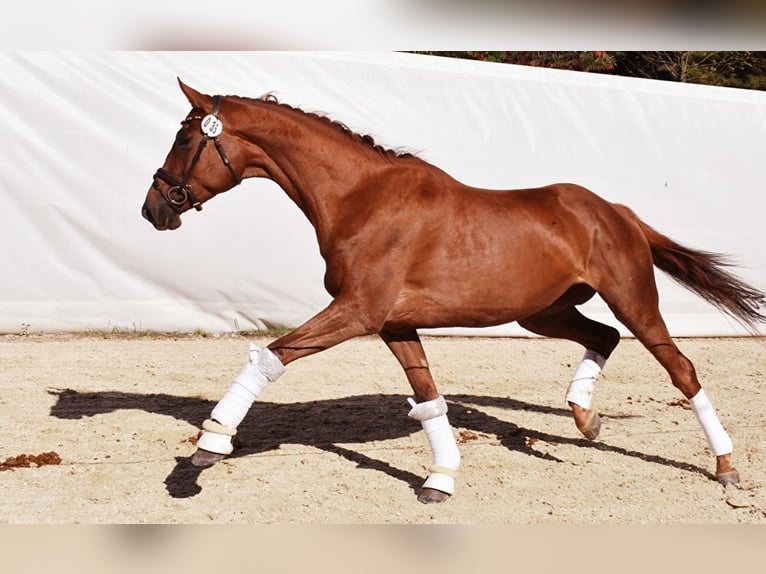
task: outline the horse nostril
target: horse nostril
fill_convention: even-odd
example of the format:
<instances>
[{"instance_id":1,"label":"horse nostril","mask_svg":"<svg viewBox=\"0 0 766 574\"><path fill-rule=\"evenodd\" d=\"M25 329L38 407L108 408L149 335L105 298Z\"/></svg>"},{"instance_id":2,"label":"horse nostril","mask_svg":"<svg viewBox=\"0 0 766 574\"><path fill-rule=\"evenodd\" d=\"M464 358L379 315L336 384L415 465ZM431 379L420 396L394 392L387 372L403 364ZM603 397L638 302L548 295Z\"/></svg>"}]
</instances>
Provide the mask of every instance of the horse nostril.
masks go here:
<instances>
[{"instance_id":1,"label":"horse nostril","mask_svg":"<svg viewBox=\"0 0 766 574\"><path fill-rule=\"evenodd\" d=\"M153 224L154 222L153 220L150 212L145 205L142 208L142 216L148 221Z\"/></svg>"}]
</instances>

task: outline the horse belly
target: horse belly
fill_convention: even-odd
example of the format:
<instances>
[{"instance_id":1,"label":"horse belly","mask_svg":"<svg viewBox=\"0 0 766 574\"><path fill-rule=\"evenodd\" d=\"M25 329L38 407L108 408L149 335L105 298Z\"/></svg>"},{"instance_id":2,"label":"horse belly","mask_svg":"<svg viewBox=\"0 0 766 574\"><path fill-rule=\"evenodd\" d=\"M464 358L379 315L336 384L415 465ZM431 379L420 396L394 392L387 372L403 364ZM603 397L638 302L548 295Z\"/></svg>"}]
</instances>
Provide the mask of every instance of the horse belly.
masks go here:
<instances>
[{"instance_id":1,"label":"horse belly","mask_svg":"<svg viewBox=\"0 0 766 574\"><path fill-rule=\"evenodd\" d=\"M389 322L422 328L449 327L486 327L520 320L534 314L551 305L571 286L580 281L580 275L573 266L558 266L545 257L524 255L511 262L505 261L497 265L453 265L438 269L433 268L428 280L421 275L418 281L409 283L401 292L389 316Z\"/></svg>"}]
</instances>

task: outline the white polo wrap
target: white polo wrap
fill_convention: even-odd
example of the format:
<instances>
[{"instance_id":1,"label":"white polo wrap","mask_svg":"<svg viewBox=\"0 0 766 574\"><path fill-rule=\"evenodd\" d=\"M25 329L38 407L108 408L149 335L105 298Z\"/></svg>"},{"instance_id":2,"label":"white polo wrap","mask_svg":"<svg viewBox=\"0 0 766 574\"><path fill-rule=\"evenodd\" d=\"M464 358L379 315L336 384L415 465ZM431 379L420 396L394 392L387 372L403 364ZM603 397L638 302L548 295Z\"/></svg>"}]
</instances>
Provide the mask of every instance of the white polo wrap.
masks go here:
<instances>
[{"instance_id":1,"label":"white polo wrap","mask_svg":"<svg viewBox=\"0 0 766 574\"><path fill-rule=\"evenodd\" d=\"M197 444L199 448L221 454L230 454L232 450L231 439L255 400L260 394L268 382L273 382L285 371L284 367L278 357L268 349L250 344L250 358L233 382L225 395L218 403L211 413L211 420L203 422L203 432Z\"/></svg>"},{"instance_id":2,"label":"white polo wrap","mask_svg":"<svg viewBox=\"0 0 766 574\"><path fill-rule=\"evenodd\" d=\"M716 456L732 453L733 445L728 433L724 429L711 403L704 390L702 388L689 402L702 428L712 452Z\"/></svg>"},{"instance_id":3,"label":"white polo wrap","mask_svg":"<svg viewBox=\"0 0 766 574\"><path fill-rule=\"evenodd\" d=\"M581 362L576 369L567 391L566 398L566 402L576 404L586 409L590 408L596 380L604 366L606 361L605 357L596 352L591 350L587 350Z\"/></svg>"},{"instance_id":4,"label":"white polo wrap","mask_svg":"<svg viewBox=\"0 0 766 574\"><path fill-rule=\"evenodd\" d=\"M429 469L429 474L423 486L441 491L451 495L455 490L455 483L454 478L460 465L461 457L452 429L447 416L447 405L442 395L436 399L421 403L416 403L411 399L407 399L411 406L408 416L421 422L432 451L432 463Z\"/></svg>"}]
</instances>

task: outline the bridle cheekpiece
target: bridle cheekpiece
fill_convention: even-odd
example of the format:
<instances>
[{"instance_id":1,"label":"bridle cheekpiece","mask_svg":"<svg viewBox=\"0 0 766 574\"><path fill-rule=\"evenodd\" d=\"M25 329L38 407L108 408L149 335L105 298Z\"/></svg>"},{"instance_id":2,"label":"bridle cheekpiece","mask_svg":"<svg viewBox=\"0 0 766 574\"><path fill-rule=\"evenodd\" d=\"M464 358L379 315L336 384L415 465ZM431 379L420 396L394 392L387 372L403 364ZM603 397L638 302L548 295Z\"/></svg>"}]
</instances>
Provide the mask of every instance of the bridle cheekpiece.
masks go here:
<instances>
[{"instance_id":1,"label":"bridle cheekpiece","mask_svg":"<svg viewBox=\"0 0 766 574\"><path fill-rule=\"evenodd\" d=\"M208 142L212 140L223 163L229 171L235 184L239 184L241 180L234 171L218 139L223 132L223 124L218 116L222 96L216 95L213 99L213 108L211 113L203 116L197 115L190 115L180 123L184 124L196 120L201 120L200 126L203 136L188 167L181 178L162 168L158 169L153 177L152 187L159 192L175 212L180 213L187 201L196 211L201 211L203 205L196 197L188 181L196 164ZM169 186L167 191L163 191L157 180L161 181Z\"/></svg>"}]
</instances>

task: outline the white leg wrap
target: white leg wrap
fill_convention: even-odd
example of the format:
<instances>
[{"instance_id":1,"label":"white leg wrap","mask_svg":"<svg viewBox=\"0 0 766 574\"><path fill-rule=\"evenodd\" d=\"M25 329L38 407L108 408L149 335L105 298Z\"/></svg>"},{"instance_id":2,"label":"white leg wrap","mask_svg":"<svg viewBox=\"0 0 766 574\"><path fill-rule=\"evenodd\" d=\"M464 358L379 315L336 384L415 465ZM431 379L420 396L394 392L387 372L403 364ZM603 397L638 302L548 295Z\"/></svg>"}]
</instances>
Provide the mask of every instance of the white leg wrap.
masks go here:
<instances>
[{"instance_id":1,"label":"white leg wrap","mask_svg":"<svg viewBox=\"0 0 766 574\"><path fill-rule=\"evenodd\" d=\"M268 381L253 363L248 362L235 379L227 392L214 408L210 417L228 427L237 428L253 403L265 387Z\"/></svg>"},{"instance_id":2,"label":"white leg wrap","mask_svg":"<svg viewBox=\"0 0 766 574\"><path fill-rule=\"evenodd\" d=\"M590 409L596 379L605 365L606 359L598 353L591 350L587 350L581 362L577 368L568 388L566 396L566 402L576 404L586 409Z\"/></svg>"},{"instance_id":3,"label":"white leg wrap","mask_svg":"<svg viewBox=\"0 0 766 574\"><path fill-rule=\"evenodd\" d=\"M704 390L702 388L689 402L703 430L713 454L716 456L732 453L733 448L732 442L728 434L724 429L713 407Z\"/></svg>"},{"instance_id":4,"label":"white leg wrap","mask_svg":"<svg viewBox=\"0 0 766 574\"><path fill-rule=\"evenodd\" d=\"M440 396L436 399L415 405L412 399L408 400L413 407L407 415L420 421L425 433L432 451L432 464L429 468L429 474L423 486L441 491L451 495L455 490L454 478L460 465L461 457L452 429L447 416L447 406L444 397Z\"/></svg>"},{"instance_id":5,"label":"white leg wrap","mask_svg":"<svg viewBox=\"0 0 766 574\"><path fill-rule=\"evenodd\" d=\"M211 413L211 420L203 422L203 432L197 444L199 448L221 454L230 454L232 449L231 439L255 400L265 387L267 383L275 381L284 371L284 367L278 357L268 349L250 344L250 360L242 369L224 396L218 403Z\"/></svg>"}]
</instances>

